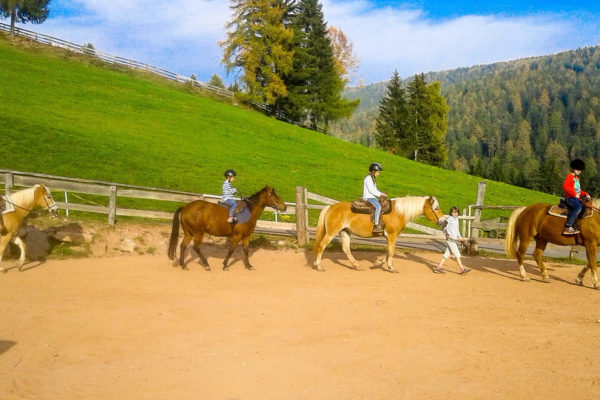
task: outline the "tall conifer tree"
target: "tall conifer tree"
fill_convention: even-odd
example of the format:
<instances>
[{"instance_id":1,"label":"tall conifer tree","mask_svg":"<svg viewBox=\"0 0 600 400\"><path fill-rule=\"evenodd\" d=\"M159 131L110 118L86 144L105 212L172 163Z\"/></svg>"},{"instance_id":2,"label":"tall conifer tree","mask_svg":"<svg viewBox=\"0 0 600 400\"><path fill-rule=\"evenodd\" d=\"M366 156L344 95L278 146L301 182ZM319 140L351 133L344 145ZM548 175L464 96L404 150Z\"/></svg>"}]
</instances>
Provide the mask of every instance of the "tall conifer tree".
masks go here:
<instances>
[{"instance_id":1,"label":"tall conifer tree","mask_svg":"<svg viewBox=\"0 0 600 400\"><path fill-rule=\"evenodd\" d=\"M287 96L287 89L281 77L291 68L292 53L290 46L293 35L292 30L285 26L285 20L288 14L290 0L231 0L233 13L233 18L227 25L228 30L227 39L219 44L224 48L224 55L222 61L226 68L228 73L235 69L240 69L242 73L240 79L248 100L271 105L276 103L277 99Z\"/></svg>"},{"instance_id":2,"label":"tall conifer tree","mask_svg":"<svg viewBox=\"0 0 600 400\"><path fill-rule=\"evenodd\" d=\"M408 149L408 132L406 128L408 116L405 91L401 86L401 81L397 71L395 71L387 86L387 90L386 95L382 98L379 108L379 115L376 121L376 125L374 134L376 141L380 147L395 154L402 154Z\"/></svg>"},{"instance_id":3,"label":"tall conifer tree","mask_svg":"<svg viewBox=\"0 0 600 400\"><path fill-rule=\"evenodd\" d=\"M281 109L293 119L300 118L308 121L311 127L327 129L328 123L333 120L350 115L360 101L349 101L341 98L341 93L345 84L336 67L331 41L327 35L327 28L322 11L321 5L318 0L299 0L296 4L295 12L292 22L294 33L294 48L293 67L284 78L287 90L290 94L288 98L280 102Z\"/></svg>"}]
</instances>

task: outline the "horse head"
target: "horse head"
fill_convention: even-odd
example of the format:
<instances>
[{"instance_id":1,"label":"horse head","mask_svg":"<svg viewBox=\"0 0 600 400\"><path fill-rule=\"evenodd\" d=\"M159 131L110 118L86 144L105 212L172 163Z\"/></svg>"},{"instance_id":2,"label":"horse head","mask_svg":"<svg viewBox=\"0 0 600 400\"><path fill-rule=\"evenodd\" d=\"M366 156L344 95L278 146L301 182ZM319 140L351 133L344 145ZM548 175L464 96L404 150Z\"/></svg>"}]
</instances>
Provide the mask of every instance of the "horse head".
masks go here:
<instances>
[{"instance_id":1,"label":"horse head","mask_svg":"<svg viewBox=\"0 0 600 400\"><path fill-rule=\"evenodd\" d=\"M284 211L287 209L287 205L285 204L276 192L274 188L273 188L268 185L266 185L261 192L262 194L262 201L265 206L271 207L279 211Z\"/></svg>"},{"instance_id":2,"label":"horse head","mask_svg":"<svg viewBox=\"0 0 600 400\"><path fill-rule=\"evenodd\" d=\"M444 228L447 222L446 217L440 208L438 200L434 196L430 196L426 198L423 208L423 214L431 221L438 224L442 228Z\"/></svg>"},{"instance_id":3,"label":"horse head","mask_svg":"<svg viewBox=\"0 0 600 400\"><path fill-rule=\"evenodd\" d=\"M50 191L44 184L36 185L35 192L35 205L39 206L45 210L49 210L54 217L58 217L58 207L54 200Z\"/></svg>"}]
</instances>

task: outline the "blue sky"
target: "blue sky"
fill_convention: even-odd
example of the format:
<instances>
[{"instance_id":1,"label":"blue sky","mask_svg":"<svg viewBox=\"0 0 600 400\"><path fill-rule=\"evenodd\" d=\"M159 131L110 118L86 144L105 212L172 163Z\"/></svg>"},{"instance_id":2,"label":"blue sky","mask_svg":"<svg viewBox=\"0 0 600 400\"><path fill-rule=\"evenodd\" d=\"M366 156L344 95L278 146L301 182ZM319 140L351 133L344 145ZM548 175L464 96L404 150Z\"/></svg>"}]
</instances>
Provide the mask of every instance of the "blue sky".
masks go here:
<instances>
[{"instance_id":1,"label":"blue sky","mask_svg":"<svg viewBox=\"0 0 600 400\"><path fill-rule=\"evenodd\" d=\"M566 50L600 44L600 1L510 0L491 2L472 0L421 1L377 0L322 0L324 16L328 24L342 30L353 43L360 66L351 76L351 84L376 82L390 79L395 68L404 79L417 73L450 69L555 53ZM23 28L51 35L78 44L92 43L97 50L148 63L185 76L195 75L205 82L215 72L229 83L235 77L227 76L221 64L222 51L217 42L226 38L225 25L231 16L228 0L171 0L167 1L135 0L52 0L50 18L41 25L25 24Z\"/></svg>"}]
</instances>

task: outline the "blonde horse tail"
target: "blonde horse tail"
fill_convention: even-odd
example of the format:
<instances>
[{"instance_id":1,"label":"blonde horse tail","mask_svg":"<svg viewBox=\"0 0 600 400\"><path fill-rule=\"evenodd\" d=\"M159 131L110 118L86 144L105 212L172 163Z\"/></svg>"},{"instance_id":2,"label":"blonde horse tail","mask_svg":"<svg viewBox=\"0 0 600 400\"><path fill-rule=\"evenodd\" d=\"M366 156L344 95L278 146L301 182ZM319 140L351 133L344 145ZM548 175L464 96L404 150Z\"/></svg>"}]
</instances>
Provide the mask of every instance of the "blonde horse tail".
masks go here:
<instances>
[{"instance_id":1,"label":"blonde horse tail","mask_svg":"<svg viewBox=\"0 0 600 400\"><path fill-rule=\"evenodd\" d=\"M518 237L516 234L516 221L518 217L523 211L527 207L521 207L514 210L511 214L508 221L506 230L505 243L505 249L508 257L512 258L516 258L516 244Z\"/></svg>"},{"instance_id":2,"label":"blonde horse tail","mask_svg":"<svg viewBox=\"0 0 600 400\"><path fill-rule=\"evenodd\" d=\"M173 217L172 230L170 237L170 239L168 251L168 255L171 260L175 259L176 255L176 246L178 241L179 235L179 224L180 216L183 206L177 209Z\"/></svg>"},{"instance_id":3,"label":"blonde horse tail","mask_svg":"<svg viewBox=\"0 0 600 400\"><path fill-rule=\"evenodd\" d=\"M315 237L315 241L313 250L313 254L316 254L318 252L319 246L324 237L326 231L325 228L325 217L330 207L331 206L326 206L321 212L319 216L316 233Z\"/></svg>"}]
</instances>

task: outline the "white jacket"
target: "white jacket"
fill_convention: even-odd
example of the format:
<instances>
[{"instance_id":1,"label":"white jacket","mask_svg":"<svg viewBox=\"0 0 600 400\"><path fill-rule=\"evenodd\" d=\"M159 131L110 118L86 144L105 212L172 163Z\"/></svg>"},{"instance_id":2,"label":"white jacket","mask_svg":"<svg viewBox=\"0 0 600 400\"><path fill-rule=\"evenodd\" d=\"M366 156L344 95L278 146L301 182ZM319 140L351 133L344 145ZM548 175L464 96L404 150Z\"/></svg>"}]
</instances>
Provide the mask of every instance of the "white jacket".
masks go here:
<instances>
[{"instance_id":1,"label":"white jacket","mask_svg":"<svg viewBox=\"0 0 600 400\"><path fill-rule=\"evenodd\" d=\"M365 177L363 187L363 199L375 198L376 199L383 194L377 189L376 183L375 183L371 174L370 174Z\"/></svg>"}]
</instances>

